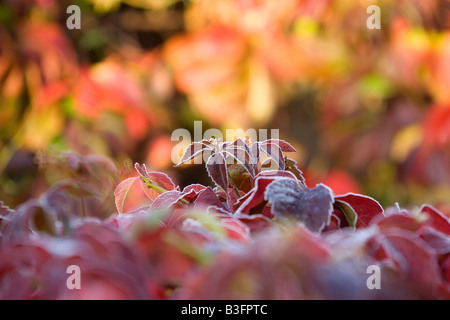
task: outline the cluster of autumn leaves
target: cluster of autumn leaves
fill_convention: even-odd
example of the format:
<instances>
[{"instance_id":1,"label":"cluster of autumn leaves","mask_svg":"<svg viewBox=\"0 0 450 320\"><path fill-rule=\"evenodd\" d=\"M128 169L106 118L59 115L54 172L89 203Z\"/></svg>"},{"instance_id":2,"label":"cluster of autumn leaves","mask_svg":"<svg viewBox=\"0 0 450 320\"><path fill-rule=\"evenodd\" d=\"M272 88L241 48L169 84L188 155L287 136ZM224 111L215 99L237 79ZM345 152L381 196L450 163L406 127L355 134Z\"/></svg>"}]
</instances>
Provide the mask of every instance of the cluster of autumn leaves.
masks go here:
<instances>
[{"instance_id":1,"label":"cluster of autumn leaves","mask_svg":"<svg viewBox=\"0 0 450 320\"><path fill-rule=\"evenodd\" d=\"M5 299L450 299L450 219L432 207L426 205L411 211L392 206L385 210L372 198L357 194L335 195L329 187L320 184L312 188L307 187L299 169L283 153L296 151L288 142L269 140L250 144L238 139L232 143L205 141L187 148L181 163L210 152L205 166L215 187L193 184L181 189L167 174L147 170L145 165L136 164L137 175L120 183L114 193L118 213L101 217L96 195L88 186L69 181L54 187L37 199L31 199L14 210L0 204L0 298ZM101 158L83 158L67 154L68 164L89 176L94 176L110 164ZM150 203L124 211L125 198L138 180ZM77 265L81 271L81 290L66 287L67 266ZM369 266L377 265L380 271L377 289L367 286ZM263 165L270 161L283 169ZM226 161L217 161L219 153ZM275 151L281 151L281 159Z\"/></svg>"},{"instance_id":2,"label":"cluster of autumn leaves","mask_svg":"<svg viewBox=\"0 0 450 320\"><path fill-rule=\"evenodd\" d=\"M376 196L384 205L399 202L413 204L429 201L444 211L448 210L445 200L448 196L450 100L448 93L448 61L450 38L447 28L447 9L441 0L429 0L421 3L380 1L382 29L370 30L366 28L367 13L365 4L352 1L228 1L175 1L92 0L80 1L82 30L67 30L64 23L68 2L52 0L35 1L5 1L2 8L0 67L1 98L0 167L5 188L0 193L16 205L24 199L17 193L33 196L39 193L28 187L27 179L38 179L42 184L55 182L38 176L28 155L52 148L77 151L83 154L100 153L122 163L130 158L151 163L155 169L167 169L171 167L170 154L174 144L169 134L178 127L190 128L194 120L202 119L210 126L225 128L275 127L301 151L305 173L312 180L329 182L336 190L365 192ZM126 23L131 17L143 25L133 27ZM148 48L147 39L155 43ZM15 163L25 164L18 170Z\"/></svg>"}]
</instances>

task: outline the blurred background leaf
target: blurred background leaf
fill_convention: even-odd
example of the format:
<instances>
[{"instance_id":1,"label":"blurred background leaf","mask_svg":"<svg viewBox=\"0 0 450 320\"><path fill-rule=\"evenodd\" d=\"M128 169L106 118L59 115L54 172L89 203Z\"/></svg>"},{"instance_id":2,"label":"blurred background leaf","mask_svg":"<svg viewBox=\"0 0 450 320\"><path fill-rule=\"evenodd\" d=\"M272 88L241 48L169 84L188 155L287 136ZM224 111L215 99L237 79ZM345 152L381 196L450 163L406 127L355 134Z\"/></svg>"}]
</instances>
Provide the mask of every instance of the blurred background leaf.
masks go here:
<instances>
[{"instance_id":1,"label":"blurred background leaf","mask_svg":"<svg viewBox=\"0 0 450 320\"><path fill-rule=\"evenodd\" d=\"M122 178L129 176L132 162L146 162L150 170L163 170L176 177L182 186L195 182L210 183L201 169L172 168L171 150L176 143L169 139L175 128L185 128L193 132L194 120L203 120L203 129L251 128L280 129L281 138L292 143L299 152L292 156L299 164L312 188L318 182L325 182L339 194L351 191L369 194L387 207L398 201L402 206L430 203L449 213L450 185L450 93L450 2L446 0L363 1L343 0L315 1L311 0L263 1L234 0L198 1L157 0L32 0L4 0L0 5L0 199L13 208L30 197L38 196L62 177L39 168L42 158L61 155L63 151L71 150L82 156L97 154L111 158L121 169L114 173ZM73 3L81 8L82 30L68 30L66 8ZM370 30L366 28L367 7L374 4L381 7L381 30Z\"/></svg>"}]
</instances>

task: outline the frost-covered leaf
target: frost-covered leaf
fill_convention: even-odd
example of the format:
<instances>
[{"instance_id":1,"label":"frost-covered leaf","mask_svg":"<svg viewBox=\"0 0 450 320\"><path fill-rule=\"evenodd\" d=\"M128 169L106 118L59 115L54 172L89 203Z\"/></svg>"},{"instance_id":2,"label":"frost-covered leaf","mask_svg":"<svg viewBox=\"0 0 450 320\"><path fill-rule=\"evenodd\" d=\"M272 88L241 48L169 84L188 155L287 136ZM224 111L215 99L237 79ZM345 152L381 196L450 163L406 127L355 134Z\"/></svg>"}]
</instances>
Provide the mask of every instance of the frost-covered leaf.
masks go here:
<instances>
[{"instance_id":1,"label":"frost-covered leaf","mask_svg":"<svg viewBox=\"0 0 450 320\"><path fill-rule=\"evenodd\" d=\"M250 152L251 152L249 147L241 138L237 138L234 142L230 143L231 142L225 142L221 144L221 148L219 148L223 151L225 151L229 149L238 148L244 150L250 154Z\"/></svg>"},{"instance_id":2,"label":"frost-covered leaf","mask_svg":"<svg viewBox=\"0 0 450 320\"><path fill-rule=\"evenodd\" d=\"M283 153L281 148L279 144L271 142L272 143L264 142L260 144L260 149L264 152L277 163L281 171L285 169L285 162Z\"/></svg>"},{"instance_id":3,"label":"frost-covered leaf","mask_svg":"<svg viewBox=\"0 0 450 320\"><path fill-rule=\"evenodd\" d=\"M437 230L430 226L425 226L420 229L420 234L421 238L431 246L437 253L442 255L446 255L450 253L450 237L444 233Z\"/></svg>"},{"instance_id":4,"label":"frost-covered leaf","mask_svg":"<svg viewBox=\"0 0 450 320\"><path fill-rule=\"evenodd\" d=\"M193 201L201 191L203 191L207 187L200 184L193 184L186 186L183 190L181 199L183 199L189 202Z\"/></svg>"},{"instance_id":5,"label":"frost-covered leaf","mask_svg":"<svg viewBox=\"0 0 450 320\"><path fill-rule=\"evenodd\" d=\"M238 208L237 213L242 214L248 214L254 208L260 205L265 201L265 196L264 196L267 186L275 180L281 178L287 178L292 180L297 181L295 176L291 173L286 171L264 171L257 175L254 182L254 188L247 193L247 194L238 199L239 210Z\"/></svg>"},{"instance_id":6,"label":"frost-covered leaf","mask_svg":"<svg viewBox=\"0 0 450 320\"><path fill-rule=\"evenodd\" d=\"M342 213L346 221L349 226L355 228L356 226L358 216L354 209L346 202L338 200L335 197L335 201L334 205L337 210L341 213ZM344 227L345 225L346 224L342 224L342 219L343 217L339 215L335 215L335 216L339 223L339 227Z\"/></svg>"},{"instance_id":7,"label":"frost-covered leaf","mask_svg":"<svg viewBox=\"0 0 450 320\"><path fill-rule=\"evenodd\" d=\"M144 191L149 198L154 201L159 195L167 191L175 190L179 190L179 188L167 174L159 172L148 172L144 163L141 167L137 162L134 166L140 175L140 179L141 185Z\"/></svg>"},{"instance_id":8,"label":"frost-covered leaf","mask_svg":"<svg viewBox=\"0 0 450 320\"><path fill-rule=\"evenodd\" d=\"M250 238L250 230L248 226L239 220L233 217L234 218L225 218L221 219L221 225L225 228L227 235L228 238L237 241L244 242L248 242Z\"/></svg>"},{"instance_id":9,"label":"frost-covered leaf","mask_svg":"<svg viewBox=\"0 0 450 320\"><path fill-rule=\"evenodd\" d=\"M130 189L139 177L133 177L126 179L119 184L116 188L114 192L115 202L116 207L118 211L118 213L123 213L124 205L126 197Z\"/></svg>"},{"instance_id":10,"label":"frost-covered leaf","mask_svg":"<svg viewBox=\"0 0 450 320\"><path fill-rule=\"evenodd\" d=\"M13 213L15 211L11 209L8 206L4 205L3 201L0 201L0 217L5 217Z\"/></svg>"},{"instance_id":11,"label":"frost-covered leaf","mask_svg":"<svg viewBox=\"0 0 450 320\"><path fill-rule=\"evenodd\" d=\"M210 142L206 140L203 140L199 142L194 142L187 147L183 154L183 155L180 160L175 166L177 167L184 163L185 163L201 155L206 151L213 151L214 149Z\"/></svg>"},{"instance_id":12,"label":"frost-covered leaf","mask_svg":"<svg viewBox=\"0 0 450 320\"><path fill-rule=\"evenodd\" d=\"M252 159L251 163L253 166L254 171L256 172L256 169L261 155L260 152L260 142L256 141L250 145L250 154Z\"/></svg>"},{"instance_id":13,"label":"frost-covered leaf","mask_svg":"<svg viewBox=\"0 0 450 320\"><path fill-rule=\"evenodd\" d=\"M283 152L297 152L295 148L287 142L283 140L279 139L270 139L260 143L263 145L268 144L266 145L273 144L278 145Z\"/></svg>"},{"instance_id":14,"label":"frost-covered leaf","mask_svg":"<svg viewBox=\"0 0 450 320\"><path fill-rule=\"evenodd\" d=\"M222 210L226 210L224 211L229 212L229 208L227 208L225 204L220 201L216 194L212 189L211 187L207 187L207 188L200 192L196 199L194 201L194 208L207 208L213 206L221 209Z\"/></svg>"},{"instance_id":15,"label":"frost-covered leaf","mask_svg":"<svg viewBox=\"0 0 450 320\"><path fill-rule=\"evenodd\" d=\"M228 189L229 181L228 177L226 160L224 156L220 153L216 153L211 155L208 160L206 164L206 168L210 177L217 186L220 186L223 190L227 191Z\"/></svg>"},{"instance_id":16,"label":"frost-covered leaf","mask_svg":"<svg viewBox=\"0 0 450 320\"><path fill-rule=\"evenodd\" d=\"M171 190L173 191L168 191L164 193L157 197L150 207L150 210L165 209L169 208L178 203L181 198L181 192L176 190Z\"/></svg>"},{"instance_id":17,"label":"frost-covered leaf","mask_svg":"<svg viewBox=\"0 0 450 320\"><path fill-rule=\"evenodd\" d=\"M241 164L247 171L252 176L250 177L254 177L254 169L251 163L253 161L252 160L251 156L247 150L240 148L230 147L225 149L227 151L223 151L228 155L229 155Z\"/></svg>"},{"instance_id":18,"label":"frost-covered leaf","mask_svg":"<svg viewBox=\"0 0 450 320\"><path fill-rule=\"evenodd\" d=\"M370 197L362 195L352 193L348 193L348 194L336 196L335 198L338 208L347 212L343 212L348 221L350 226L353 226L353 223L355 223L356 228L367 227L372 219L376 216L384 213L383 207L374 199ZM348 206L352 209L356 215L356 221L354 221L353 215L349 209ZM348 205L346 207L344 203Z\"/></svg>"},{"instance_id":19,"label":"frost-covered leaf","mask_svg":"<svg viewBox=\"0 0 450 320\"><path fill-rule=\"evenodd\" d=\"M427 224L444 233L448 235L450 235L450 219L445 216L436 209L433 207L429 205L424 205L420 210L421 214L427 217L426 224Z\"/></svg>"},{"instance_id":20,"label":"frost-covered leaf","mask_svg":"<svg viewBox=\"0 0 450 320\"><path fill-rule=\"evenodd\" d=\"M290 179L277 179L268 186L265 193L265 198L272 205L271 209L276 216L293 216L301 220L311 230L320 232L325 226L329 224L333 208L334 196L331 190L323 184L319 184L313 189L306 188L300 185L297 181Z\"/></svg>"},{"instance_id":21,"label":"frost-covered leaf","mask_svg":"<svg viewBox=\"0 0 450 320\"><path fill-rule=\"evenodd\" d=\"M423 240L417 235L403 230L392 230L385 233L386 241L385 245L391 257L396 263L398 267L400 276L404 278L410 285L408 290L414 290L416 294L424 296L436 296L438 288L442 285L441 275L434 250Z\"/></svg>"},{"instance_id":22,"label":"frost-covered leaf","mask_svg":"<svg viewBox=\"0 0 450 320\"><path fill-rule=\"evenodd\" d=\"M409 231L414 232L418 229L420 222L408 213L395 213L391 214L386 216L387 217L381 216L376 217L372 220L371 224L376 224L380 230L386 230L392 228L397 228L404 229Z\"/></svg>"}]
</instances>

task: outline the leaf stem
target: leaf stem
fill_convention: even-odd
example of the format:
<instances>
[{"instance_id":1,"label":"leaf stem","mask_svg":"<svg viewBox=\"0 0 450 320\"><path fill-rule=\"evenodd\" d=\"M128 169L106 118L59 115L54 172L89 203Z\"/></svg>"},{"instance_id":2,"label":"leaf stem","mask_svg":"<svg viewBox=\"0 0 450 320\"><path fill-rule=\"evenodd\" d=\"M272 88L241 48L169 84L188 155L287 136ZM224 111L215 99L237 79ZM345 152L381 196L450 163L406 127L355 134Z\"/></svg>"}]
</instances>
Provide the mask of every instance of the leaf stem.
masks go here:
<instances>
[{"instance_id":1,"label":"leaf stem","mask_svg":"<svg viewBox=\"0 0 450 320\"><path fill-rule=\"evenodd\" d=\"M235 192L239 198L243 196L240 193L233 180L231 177L230 173L228 171L227 169L227 171L230 183L232 185Z\"/></svg>"},{"instance_id":2,"label":"leaf stem","mask_svg":"<svg viewBox=\"0 0 450 320\"><path fill-rule=\"evenodd\" d=\"M141 178L144 182L148 188L151 188L156 190L162 193L169 191L153 183L148 179L145 177L141 175ZM190 203L183 199L180 199L179 201L184 204L187 205Z\"/></svg>"}]
</instances>

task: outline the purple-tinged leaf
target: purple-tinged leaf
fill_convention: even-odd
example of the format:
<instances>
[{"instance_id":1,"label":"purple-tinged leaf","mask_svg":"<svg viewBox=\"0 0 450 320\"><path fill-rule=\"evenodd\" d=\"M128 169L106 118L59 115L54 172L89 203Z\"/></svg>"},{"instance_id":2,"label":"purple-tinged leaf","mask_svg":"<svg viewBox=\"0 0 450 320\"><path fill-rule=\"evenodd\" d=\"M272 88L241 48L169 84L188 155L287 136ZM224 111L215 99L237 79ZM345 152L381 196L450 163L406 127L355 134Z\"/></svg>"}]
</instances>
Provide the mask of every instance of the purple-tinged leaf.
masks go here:
<instances>
[{"instance_id":1,"label":"purple-tinged leaf","mask_svg":"<svg viewBox=\"0 0 450 320\"><path fill-rule=\"evenodd\" d=\"M64 152L61 156L61 160L65 163L70 171L76 172L79 174L88 174L93 177L97 177L98 179L102 179L104 174L108 174L113 173L117 171L115 164L108 158L104 156L96 155L88 155L84 156L72 151L67 151L69 152Z\"/></svg>"},{"instance_id":2,"label":"purple-tinged leaf","mask_svg":"<svg viewBox=\"0 0 450 320\"><path fill-rule=\"evenodd\" d=\"M147 169L145 164L142 165L142 167L139 163L135 163L135 168L138 173L142 176L146 177L147 175Z\"/></svg>"},{"instance_id":3,"label":"purple-tinged leaf","mask_svg":"<svg viewBox=\"0 0 450 320\"><path fill-rule=\"evenodd\" d=\"M253 179L254 175L254 170L252 165L251 164L252 159L251 158L250 154L246 151L242 149L238 148L227 148L227 151L223 151L229 155L242 165L251 176Z\"/></svg>"},{"instance_id":4,"label":"purple-tinged leaf","mask_svg":"<svg viewBox=\"0 0 450 320\"><path fill-rule=\"evenodd\" d=\"M176 190L171 190L173 191L168 191L164 193L157 197L151 205L150 210L166 209L171 207L177 204L181 198L181 192Z\"/></svg>"},{"instance_id":5,"label":"purple-tinged leaf","mask_svg":"<svg viewBox=\"0 0 450 320\"><path fill-rule=\"evenodd\" d=\"M208 160L206 164L206 168L209 175L215 184L220 187L227 192L229 183L228 177L226 160L224 156L220 153L216 153L211 155Z\"/></svg>"},{"instance_id":6,"label":"purple-tinged leaf","mask_svg":"<svg viewBox=\"0 0 450 320\"><path fill-rule=\"evenodd\" d=\"M189 202L191 202L196 198L199 193L205 189L206 189L206 187L200 184L193 184L186 186L183 190L181 199L183 199Z\"/></svg>"},{"instance_id":7,"label":"purple-tinged leaf","mask_svg":"<svg viewBox=\"0 0 450 320\"><path fill-rule=\"evenodd\" d=\"M450 253L450 237L446 234L439 231L430 226L425 226L420 229L420 234L421 238L431 246L438 254L442 255L446 255Z\"/></svg>"},{"instance_id":8,"label":"purple-tinged leaf","mask_svg":"<svg viewBox=\"0 0 450 320\"><path fill-rule=\"evenodd\" d=\"M442 277L434 250L423 240L416 234L404 230L396 229L383 232L387 241L384 242L384 246L392 259L397 266L400 277L404 279L407 283L412 285L407 291L425 297L435 297L442 283Z\"/></svg>"},{"instance_id":9,"label":"purple-tinged leaf","mask_svg":"<svg viewBox=\"0 0 450 320\"><path fill-rule=\"evenodd\" d=\"M2 226L11 220L11 216L13 215L14 211L9 208L10 207L5 206L3 202L1 200L0 203L0 245L1 247L2 237L3 237Z\"/></svg>"},{"instance_id":10,"label":"purple-tinged leaf","mask_svg":"<svg viewBox=\"0 0 450 320\"><path fill-rule=\"evenodd\" d=\"M4 224L1 229L2 237L2 243L11 243L22 240L42 232L53 235L57 235L56 217L52 214L45 211L38 201L34 200L30 200L18 206L14 214L4 221Z\"/></svg>"},{"instance_id":11,"label":"purple-tinged leaf","mask_svg":"<svg viewBox=\"0 0 450 320\"><path fill-rule=\"evenodd\" d=\"M256 179L262 177L272 177L287 178L292 179L296 181L298 181L293 173L286 171L272 170L268 170L266 171L261 172L254 178ZM307 187L302 184L302 186ZM301 183L301 181L298 182Z\"/></svg>"},{"instance_id":12,"label":"purple-tinged leaf","mask_svg":"<svg viewBox=\"0 0 450 320\"><path fill-rule=\"evenodd\" d=\"M179 190L179 188L167 174L160 172L156 172L152 171L147 173L149 178L151 182L164 189L169 191L172 190Z\"/></svg>"},{"instance_id":13,"label":"purple-tinged leaf","mask_svg":"<svg viewBox=\"0 0 450 320\"><path fill-rule=\"evenodd\" d=\"M184 163L193 159L198 156L202 155L205 151L214 151L214 148L210 142L206 140L203 140L199 142L194 142L188 146L184 152L182 157L179 162L174 166L177 167Z\"/></svg>"},{"instance_id":14,"label":"purple-tinged leaf","mask_svg":"<svg viewBox=\"0 0 450 320\"><path fill-rule=\"evenodd\" d=\"M251 163L253 166L254 171L256 172L257 167L260 157L260 142L256 141L257 142L252 143L250 147L250 154L252 159Z\"/></svg>"},{"instance_id":15,"label":"purple-tinged leaf","mask_svg":"<svg viewBox=\"0 0 450 320\"><path fill-rule=\"evenodd\" d=\"M351 193L346 193L348 194L336 196L335 199L337 201L338 205L344 203L351 207L356 214L356 228L363 228L367 227L372 219L379 214L383 215L384 213L383 207L374 199L370 197L362 195ZM347 218L354 219L348 215L349 210L347 213L343 212ZM349 221L349 224L352 226L353 221ZM339 209L345 208L342 205Z\"/></svg>"},{"instance_id":16,"label":"purple-tinged leaf","mask_svg":"<svg viewBox=\"0 0 450 320\"><path fill-rule=\"evenodd\" d=\"M317 185L314 189L305 189L296 180L282 178L274 181L267 187L265 194L265 200L272 204L272 212L277 216L293 216L299 218L310 230L320 232L325 226L329 224L333 208L334 196L331 190L326 186L322 184Z\"/></svg>"},{"instance_id":17,"label":"purple-tinged leaf","mask_svg":"<svg viewBox=\"0 0 450 320\"><path fill-rule=\"evenodd\" d=\"M15 211L9 208L9 207L4 205L3 201L0 201L0 217L5 217L13 213Z\"/></svg>"},{"instance_id":18,"label":"purple-tinged leaf","mask_svg":"<svg viewBox=\"0 0 450 320\"><path fill-rule=\"evenodd\" d=\"M212 206L215 207L219 208L228 212L230 212L229 208L226 207L226 204L220 201L216 194L211 187L207 187L207 188L200 192L196 199L194 201L194 208L207 208Z\"/></svg>"},{"instance_id":19,"label":"purple-tinged leaf","mask_svg":"<svg viewBox=\"0 0 450 320\"><path fill-rule=\"evenodd\" d=\"M219 196L222 196L226 201L228 205L228 206L232 212L235 212L238 208L237 204L239 197L236 192L237 189L231 188L229 188L227 193L224 192L226 191L220 190L215 193Z\"/></svg>"},{"instance_id":20,"label":"purple-tinged leaf","mask_svg":"<svg viewBox=\"0 0 450 320\"><path fill-rule=\"evenodd\" d=\"M71 180L67 180L55 185L41 196L39 202L45 211L53 216L66 222L75 217L83 217L89 216L94 217L105 217L110 215L112 213L102 208L104 200L103 200L97 189L92 187L87 184L80 184Z\"/></svg>"},{"instance_id":21,"label":"purple-tinged leaf","mask_svg":"<svg viewBox=\"0 0 450 320\"><path fill-rule=\"evenodd\" d=\"M115 202L115 204L119 214L123 212L125 200L128 193L133 184L134 184L139 177L133 177L126 179L119 184L116 188L114 192Z\"/></svg>"},{"instance_id":22,"label":"purple-tinged leaf","mask_svg":"<svg viewBox=\"0 0 450 320\"><path fill-rule=\"evenodd\" d=\"M238 200L239 209L237 211L238 214L246 214L250 213L251 209L256 207L265 201L264 194L268 185L277 179L284 178L292 179L293 181L297 181L296 177L292 173L285 171L265 171L260 173L255 177L254 188L245 195Z\"/></svg>"},{"instance_id":23,"label":"purple-tinged leaf","mask_svg":"<svg viewBox=\"0 0 450 320\"><path fill-rule=\"evenodd\" d=\"M251 152L251 151L249 147L241 138L237 138L234 142L230 143L224 143L222 146L221 150L226 151L229 149L238 149L245 150L249 155Z\"/></svg>"},{"instance_id":24,"label":"purple-tinged leaf","mask_svg":"<svg viewBox=\"0 0 450 320\"><path fill-rule=\"evenodd\" d=\"M295 148L287 142L283 140L277 139L270 139L265 141L264 140L261 144L263 145L268 144L274 144L278 145L283 152L297 152Z\"/></svg>"},{"instance_id":25,"label":"purple-tinged leaf","mask_svg":"<svg viewBox=\"0 0 450 320\"><path fill-rule=\"evenodd\" d=\"M284 156L282 150L278 144L274 143L268 143L264 142L260 144L260 149L264 152L277 163L281 171L285 169L285 163Z\"/></svg>"}]
</instances>

